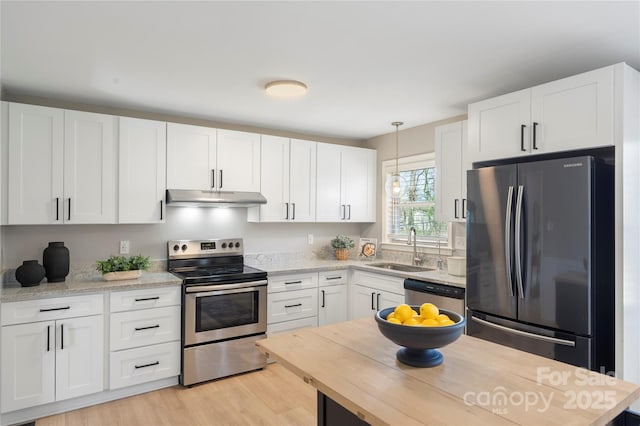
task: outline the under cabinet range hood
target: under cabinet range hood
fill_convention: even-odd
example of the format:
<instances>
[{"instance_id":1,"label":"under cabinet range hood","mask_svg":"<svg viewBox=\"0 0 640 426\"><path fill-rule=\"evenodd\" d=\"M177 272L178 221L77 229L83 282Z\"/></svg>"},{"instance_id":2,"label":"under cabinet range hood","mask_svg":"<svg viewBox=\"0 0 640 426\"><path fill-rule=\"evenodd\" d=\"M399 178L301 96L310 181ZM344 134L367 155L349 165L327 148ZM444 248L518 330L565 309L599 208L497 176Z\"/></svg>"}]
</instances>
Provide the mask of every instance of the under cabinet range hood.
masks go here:
<instances>
[{"instance_id":1,"label":"under cabinet range hood","mask_svg":"<svg viewBox=\"0 0 640 426\"><path fill-rule=\"evenodd\" d=\"M187 206L210 207L250 207L262 204L266 204L267 200L263 195L257 192L210 191L200 190L167 189L166 194L166 200L167 206Z\"/></svg>"}]
</instances>

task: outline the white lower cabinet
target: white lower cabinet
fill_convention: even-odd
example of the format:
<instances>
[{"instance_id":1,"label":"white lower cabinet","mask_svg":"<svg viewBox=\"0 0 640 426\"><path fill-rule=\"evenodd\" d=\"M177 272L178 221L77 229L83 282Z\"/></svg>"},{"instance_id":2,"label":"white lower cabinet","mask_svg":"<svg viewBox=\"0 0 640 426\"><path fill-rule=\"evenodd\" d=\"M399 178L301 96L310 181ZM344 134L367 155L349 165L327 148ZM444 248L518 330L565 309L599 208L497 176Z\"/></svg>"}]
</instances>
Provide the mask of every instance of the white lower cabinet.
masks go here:
<instances>
[{"instance_id":1,"label":"white lower cabinet","mask_svg":"<svg viewBox=\"0 0 640 426\"><path fill-rule=\"evenodd\" d=\"M1 348L2 356L0 367L1 377L1 411L4 413L99 392L103 390L104 364L104 345L102 295L83 296L8 303L3 304ZM38 307L34 313L26 316L30 320L19 321L30 305ZM77 316L78 311L89 315ZM89 310L84 309L94 306Z\"/></svg>"},{"instance_id":2,"label":"white lower cabinet","mask_svg":"<svg viewBox=\"0 0 640 426\"><path fill-rule=\"evenodd\" d=\"M352 278L352 282L350 298L351 302L350 307L350 319L355 319L370 316L374 316L378 310L388 307L396 306L405 302L404 291L404 279L401 278L361 271L354 271Z\"/></svg>"},{"instance_id":3,"label":"white lower cabinet","mask_svg":"<svg viewBox=\"0 0 640 426\"><path fill-rule=\"evenodd\" d=\"M318 325L318 272L268 276L267 317L267 333L272 334L280 332L289 331L300 328Z\"/></svg>"},{"instance_id":4,"label":"white lower cabinet","mask_svg":"<svg viewBox=\"0 0 640 426\"><path fill-rule=\"evenodd\" d=\"M318 282L319 282L318 311L318 325L321 326L346 321L348 317L348 307L347 303L348 293L348 270L337 270L339 271L320 272Z\"/></svg>"},{"instance_id":5,"label":"white lower cabinet","mask_svg":"<svg viewBox=\"0 0 640 426\"><path fill-rule=\"evenodd\" d=\"M179 287L163 287L147 289L116 292L111 293L110 338L110 390L180 375L181 306Z\"/></svg>"}]
</instances>

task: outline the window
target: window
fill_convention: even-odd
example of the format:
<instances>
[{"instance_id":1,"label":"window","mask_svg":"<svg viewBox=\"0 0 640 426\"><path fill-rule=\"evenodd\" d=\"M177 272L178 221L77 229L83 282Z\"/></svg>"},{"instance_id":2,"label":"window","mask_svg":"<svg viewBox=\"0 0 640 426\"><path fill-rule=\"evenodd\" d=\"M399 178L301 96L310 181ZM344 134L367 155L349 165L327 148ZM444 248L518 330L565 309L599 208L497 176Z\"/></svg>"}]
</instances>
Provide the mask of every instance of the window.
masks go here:
<instances>
[{"instance_id":1,"label":"window","mask_svg":"<svg viewBox=\"0 0 640 426\"><path fill-rule=\"evenodd\" d=\"M417 241L422 245L435 246L439 244L443 247L448 247L449 223L436 221L435 216L435 184L436 174L434 154L424 154L416 156L399 159L398 164L399 174L405 179L406 189L401 197L395 200L385 193L383 199L384 203L383 210L385 216L383 233L387 243L406 243L411 226L416 229ZM395 160L383 161L383 174L385 179L395 171Z\"/></svg>"}]
</instances>

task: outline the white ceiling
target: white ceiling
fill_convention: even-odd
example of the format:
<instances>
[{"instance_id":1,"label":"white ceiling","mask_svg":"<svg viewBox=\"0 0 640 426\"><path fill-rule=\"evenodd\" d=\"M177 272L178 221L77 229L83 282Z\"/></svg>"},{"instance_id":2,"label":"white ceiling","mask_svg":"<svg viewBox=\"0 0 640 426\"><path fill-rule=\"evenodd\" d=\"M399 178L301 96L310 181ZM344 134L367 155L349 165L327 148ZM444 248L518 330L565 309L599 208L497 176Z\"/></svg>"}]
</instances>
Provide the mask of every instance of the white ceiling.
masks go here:
<instances>
[{"instance_id":1,"label":"white ceiling","mask_svg":"<svg viewBox=\"0 0 640 426\"><path fill-rule=\"evenodd\" d=\"M394 131L391 121L402 120L407 128L465 113L470 102L623 61L640 70L640 2L584 1L556 2L365 2L247 2L119 1L114 2L2 1L2 89L8 92L184 116L326 136L363 139ZM272 79L298 79L310 87L305 98L282 100L268 97L262 87Z\"/></svg>"}]
</instances>

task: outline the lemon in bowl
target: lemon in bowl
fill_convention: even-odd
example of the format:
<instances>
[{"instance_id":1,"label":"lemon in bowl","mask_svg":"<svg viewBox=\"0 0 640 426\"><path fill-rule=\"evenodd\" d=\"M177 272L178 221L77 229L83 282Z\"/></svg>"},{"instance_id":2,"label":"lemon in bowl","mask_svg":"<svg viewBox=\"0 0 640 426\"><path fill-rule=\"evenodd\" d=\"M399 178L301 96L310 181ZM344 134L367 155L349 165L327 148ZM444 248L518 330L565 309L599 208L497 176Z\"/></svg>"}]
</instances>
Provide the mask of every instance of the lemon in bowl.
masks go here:
<instances>
[{"instance_id":1,"label":"lemon in bowl","mask_svg":"<svg viewBox=\"0 0 640 426\"><path fill-rule=\"evenodd\" d=\"M439 309L431 304L424 304L420 306L412 306L404 304L383 309L376 313L375 318L380 332L391 341L402 347L397 352L396 357L401 363L416 367L434 367L441 364L444 358L441 352L436 349L443 347L457 340L463 332L466 321L461 314L445 309ZM387 317L393 318L392 322Z\"/></svg>"}]
</instances>

